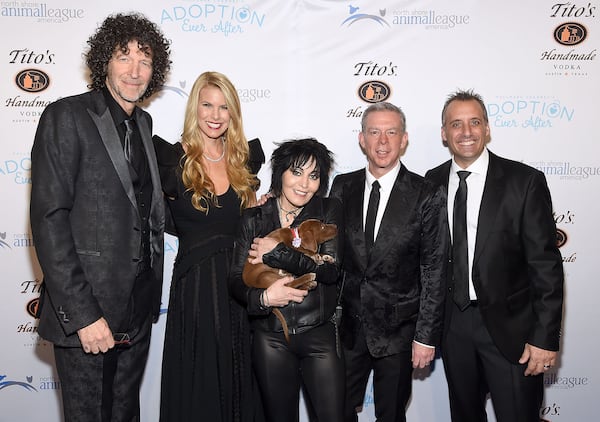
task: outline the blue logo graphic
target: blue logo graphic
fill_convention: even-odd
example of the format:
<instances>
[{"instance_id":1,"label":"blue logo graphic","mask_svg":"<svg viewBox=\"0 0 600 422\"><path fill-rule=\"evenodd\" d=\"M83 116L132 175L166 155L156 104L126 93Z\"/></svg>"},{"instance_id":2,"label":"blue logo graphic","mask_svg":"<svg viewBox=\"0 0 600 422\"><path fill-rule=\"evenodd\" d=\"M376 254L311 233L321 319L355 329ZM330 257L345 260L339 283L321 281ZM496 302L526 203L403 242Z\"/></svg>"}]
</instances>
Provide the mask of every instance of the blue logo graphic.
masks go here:
<instances>
[{"instance_id":1,"label":"blue logo graphic","mask_svg":"<svg viewBox=\"0 0 600 422\"><path fill-rule=\"evenodd\" d=\"M240 101L246 103L264 99L270 99L272 95L272 91L267 88L238 88L237 91ZM179 81L179 87L175 86L164 85L160 90L172 92L187 101L189 95L184 89L186 86L187 81Z\"/></svg>"},{"instance_id":2,"label":"blue logo graphic","mask_svg":"<svg viewBox=\"0 0 600 422\"><path fill-rule=\"evenodd\" d=\"M57 8L45 3L31 3L23 2L19 5L15 2L2 2L3 7L0 9L3 17L28 18L40 23L62 23L85 18L84 9L68 8Z\"/></svg>"},{"instance_id":3,"label":"blue logo graphic","mask_svg":"<svg viewBox=\"0 0 600 422\"><path fill-rule=\"evenodd\" d=\"M175 254L178 252L179 242L178 238L169 236L169 239L165 238L164 245L164 253L165 255L170 254Z\"/></svg>"},{"instance_id":4,"label":"blue logo graphic","mask_svg":"<svg viewBox=\"0 0 600 422\"><path fill-rule=\"evenodd\" d=\"M0 176L7 176L12 177L15 183L22 185L31 183L31 178L30 174L31 166L31 158L28 156L25 157L5 160L2 163L0 160Z\"/></svg>"},{"instance_id":5,"label":"blue logo graphic","mask_svg":"<svg viewBox=\"0 0 600 422\"><path fill-rule=\"evenodd\" d=\"M13 247L21 248L25 248L34 247L34 242L31 234L27 233L22 233L24 234L14 234L14 236L12 244Z\"/></svg>"},{"instance_id":6,"label":"blue logo graphic","mask_svg":"<svg viewBox=\"0 0 600 422\"><path fill-rule=\"evenodd\" d=\"M220 4L208 2L204 4L196 4L181 6L175 6L163 9L161 13L160 24L175 23L179 24L182 32L197 33L207 33L220 34L224 36L228 36L242 33L251 28L262 28L265 20L265 14L259 12L246 6L239 7L235 5Z\"/></svg>"},{"instance_id":7,"label":"blue logo graphic","mask_svg":"<svg viewBox=\"0 0 600 422\"><path fill-rule=\"evenodd\" d=\"M10 387L20 387L25 389L29 391L38 391L31 383L34 378L30 376L26 377L27 382L5 380L6 375L0 375L0 390Z\"/></svg>"},{"instance_id":8,"label":"blue logo graphic","mask_svg":"<svg viewBox=\"0 0 600 422\"><path fill-rule=\"evenodd\" d=\"M555 123L562 122L570 122L574 119L575 109L563 104L558 99L541 96L533 96L529 97L519 96L508 96L500 98L498 102L491 102L487 104L490 126L494 127L531 129L535 131L542 129L552 128Z\"/></svg>"},{"instance_id":9,"label":"blue logo graphic","mask_svg":"<svg viewBox=\"0 0 600 422\"><path fill-rule=\"evenodd\" d=\"M445 13L439 14L436 10L426 9L413 9L393 10L392 25L400 25L421 26L428 30L445 30L452 29L460 25L469 25L470 21L470 15L464 15L449 13Z\"/></svg>"},{"instance_id":10,"label":"blue logo graphic","mask_svg":"<svg viewBox=\"0 0 600 422\"><path fill-rule=\"evenodd\" d=\"M575 181L585 180L594 177L600 176L600 166L596 165L580 165L569 162L558 161L556 162L547 162L541 161L539 162L531 162L527 164L543 172L547 176L557 176L562 180L577 180Z\"/></svg>"},{"instance_id":11,"label":"blue logo graphic","mask_svg":"<svg viewBox=\"0 0 600 422\"><path fill-rule=\"evenodd\" d=\"M0 235L0 248L4 249L5 248L11 249L10 245L5 241L6 237L6 232L1 232Z\"/></svg>"},{"instance_id":12,"label":"blue logo graphic","mask_svg":"<svg viewBox=\"0 0 600 422\"><path fill-rule=\"evenodd\" d=\"M349 12L350 16L341 23L341 27L345 25L350 26L356 22L366 20L374 21L378 23L382 26L386 26L390 27L389 23L383 18L386 14L386 9L379 9L379 15L370 14L362 13L357 13L360 7L354 7L351 5L349 5Z\"/></svg>"},{"instance_id":13,"label":"blue logo graphic","mask_svg":"<svg viewBox=\"0 0 600 422\"><path fill-rule=\"evenodd\" d=\"M190 97L188 96L190 95L181 88L185 88L186 82L186 81L181 82L180 80L180 87L170 86L165 85L161 87L161 90L174 92L177 95L183 98L185 98Z\"/></svg>"}]
</instances>

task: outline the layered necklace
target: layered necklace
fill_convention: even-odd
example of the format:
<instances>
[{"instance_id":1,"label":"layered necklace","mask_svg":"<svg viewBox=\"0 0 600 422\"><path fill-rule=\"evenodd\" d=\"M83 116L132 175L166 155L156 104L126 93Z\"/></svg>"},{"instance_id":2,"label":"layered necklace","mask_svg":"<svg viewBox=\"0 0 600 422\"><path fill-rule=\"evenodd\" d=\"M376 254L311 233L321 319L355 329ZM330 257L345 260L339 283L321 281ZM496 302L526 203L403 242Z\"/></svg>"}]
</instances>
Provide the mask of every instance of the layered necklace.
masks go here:
<instances>
[{"instance_id":1,"label":"layered necklace","mask_svg":"<svg viewBox=\"0 0 600 422\"><path fill-rule=\"evenodd\" d=\"M221 161L224 157L225 153L225 142L224 137L221 137L222 145L222 153L219 158L214 159L203 153L204 158L211 162L217 162Z\"/></svg>"},{"instance_id":2,"label":"layered necklace","mask_svg":"<svg viewBox=\"0 0 600 422\"><path fill-rule=\"evenodd\" d=\"M296 218L299 213L301 212L304 207L299 207L294 210L287 210L282 207L280 198L279 200L278 198L278 204L279 208L283 214L286 222L290 222L290 216L293 216L292 220Z\"/></svg>"}]
</instances>

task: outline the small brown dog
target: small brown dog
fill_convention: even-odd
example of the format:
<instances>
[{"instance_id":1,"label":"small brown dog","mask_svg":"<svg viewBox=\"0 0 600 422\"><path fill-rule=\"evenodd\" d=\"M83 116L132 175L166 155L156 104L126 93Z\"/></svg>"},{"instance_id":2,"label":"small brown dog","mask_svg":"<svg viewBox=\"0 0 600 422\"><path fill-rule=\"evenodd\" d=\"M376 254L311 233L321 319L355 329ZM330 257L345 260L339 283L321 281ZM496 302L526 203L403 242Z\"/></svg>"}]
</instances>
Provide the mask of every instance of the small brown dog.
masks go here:
<instances>
[{"instance_id":1,"label":"small brown dog","mask_svg":"<svg viewBox=\"0 0 600 422\"><path fill-rule=\"evenodd\" d=\"M319 244L334 238L337 234L337 226L333 224L327 224L315 219L310 219L303 222L296 228L279 228L264 236L280 241L312 258L319 266L325 262L333 263L334 259L330 256L317 254ZM266 289L276 281L290 274L283 270L270 267L264 263L252 264L247 260L243 268L242 277L245 284L250 287ZM286 286L300 289L311 290L317 286L316 273L307 273L289 282ZM279 309L273 307L272 311L281 322L286 340L289 342L288 326Z\"/></svg>"}]
</instances>

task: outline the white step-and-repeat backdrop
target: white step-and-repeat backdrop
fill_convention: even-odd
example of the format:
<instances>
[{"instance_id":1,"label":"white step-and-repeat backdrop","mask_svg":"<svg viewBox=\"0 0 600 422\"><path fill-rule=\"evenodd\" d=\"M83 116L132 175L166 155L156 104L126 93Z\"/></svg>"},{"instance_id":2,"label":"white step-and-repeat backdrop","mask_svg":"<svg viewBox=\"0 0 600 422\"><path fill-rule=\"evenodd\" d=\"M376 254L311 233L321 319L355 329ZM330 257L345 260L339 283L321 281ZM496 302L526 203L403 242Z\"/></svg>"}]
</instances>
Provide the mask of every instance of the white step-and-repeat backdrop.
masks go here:
<instances>
[{"instance_id":1,"label":"white step-and-repeat backdrop","mask_svg":"<svg viewBox=\"0 0 600 422\"><path fill-rule=\"evenodd\" d=\"M0 183L2 198L0 209L0 422L60 421L60 385L53 365L52 346L38 337L32 311L36 306L42 275L36 260L28 219L30 180L30 147L42 108L58 98L86 91L87 73L82 56L88 37L109 13L137 10L159 24L172 43L173 67L165 89L146 106L154 119L155 132L174 143L182 130L184 105L194 80L202 71L217 70L231 77L242 100L246 136L260 138L268 158L276 141L299 136L315 136L336 153L336 172L344 172L365 166L357 141L361 115L371 101L386 99L404 108L408 118L409 148L402 160L408 168L421 174L450 157L440 138L440 111L447 94L458 88L474 88L488 104L492 134L491 151L529 164L545 172L552 194L566 277L566 302L560 364L545 376L546 397L540 418L554 422L596 420L600 373L596 358L600 345L597 326L600 320L596 241L600 234L600 138L598 134L600 86L598 1L510 0L492 3L474 0L375 0L178 0L148 1L0 0ZM408 412L410 421L449 421L447 394L442 365L438 359L431 372L415 374L413 397ZM142 391L143 421L157 421L161 354L165 316L154 327L152 349ZM166 238L166 287L177 248L177 238ZM360 421L374 421L372 392L369 387ZM266 165L260 174L266 190L270 172ZM34 83L25 83L25 76L33 77Z\"/></svg>"}]
</instances>

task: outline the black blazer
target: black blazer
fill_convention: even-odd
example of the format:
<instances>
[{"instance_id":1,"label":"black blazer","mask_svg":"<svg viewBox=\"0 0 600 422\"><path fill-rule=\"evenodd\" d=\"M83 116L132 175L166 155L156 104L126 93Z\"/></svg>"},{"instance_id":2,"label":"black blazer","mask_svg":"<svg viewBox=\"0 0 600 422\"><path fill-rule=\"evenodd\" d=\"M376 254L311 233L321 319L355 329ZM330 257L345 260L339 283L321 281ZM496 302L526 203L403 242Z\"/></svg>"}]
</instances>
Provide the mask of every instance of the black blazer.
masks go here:
<instances>
[{"instance_id":1,"label":"black blazer","mask_svg":"<svg viewBox=\"0 0 600 422\"><path fill-rule=\"evenodd\" d=\"M345 277L341 334L345 347L352 348L355 341L355 334L361 320L370 354L376 357L382 357L410 350L414 340L437 347L441 336L443 315L447 237L444 232L446 207L446 198L442 190L420 176L409 171L402 165L389 199L374 246L369 257L365 247L363 221L363 199L366 174L364 169L336 176L329 195L343 202L345 234L344 238L343 269Z\"/></svg>"},{"instance_id":2,"label":"black blazer","mask_svg":"<svg viewBox=\"0 0 600 422\"><path fill-rule=\"evenodd\" d=\"M44 277L45 292L41 296L39 332L41 336L60 346L80 346L76 331L104 316L112 330L116 330L124 323L140 257L141 223L129 170L114 122L101 91L92 91L87 93L62 99L49 105L40 118L32 150L31 226L37 254ZM148 113L136 107L135 115L148 161L153 188L150 217L151 260L154 277L152 310L156 317L159 313L163 267L164 206L156 160L151 138L151 119Z\"/></svg>"},{"instance_id":3,"label":"black blazer","mask_svg":"<svg viewBox=\"0 0 600 422\"><path fill-rule=\"evenodd\" d=\"M527 343L548 350L558 350L562 315L563 291L563 274L562 259L556 244L556 228L553 217L551 199L544 174L537 170L524 164L499 157L490 152L489 165L480 209L476 239L472 277L483 320L491 336L501 353L511 362L517 363ZM426 177L441 186L447 191L451 160L427 172ZM448 270L448 306L452 305L452 272ZM452 312L447 312L448 319Z\"/></svg>"}]
</instances>

